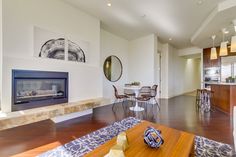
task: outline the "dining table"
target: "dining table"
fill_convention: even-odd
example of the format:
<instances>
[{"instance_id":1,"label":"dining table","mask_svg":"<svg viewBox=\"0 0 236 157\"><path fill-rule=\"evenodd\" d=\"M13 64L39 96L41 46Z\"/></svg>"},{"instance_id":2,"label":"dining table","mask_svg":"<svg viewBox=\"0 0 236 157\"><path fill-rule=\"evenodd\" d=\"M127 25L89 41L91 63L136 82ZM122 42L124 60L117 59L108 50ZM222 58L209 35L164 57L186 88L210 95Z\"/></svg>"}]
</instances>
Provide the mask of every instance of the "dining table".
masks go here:
<instances>
[{"instance_id":1,"label":"dining table","mask_svg":"<svg viewBox=\"0 0 236 157\"><path fill-rule=\"evenodd\" d=\"M134 92L135 93L135 97L137 98L139 94L139 92L141 88L141 86L124 86L123 90L124 89L125 90L129 90ZM133 107L128 108L130 109L130 110L139 112L144 110L144 108L139 106L138 103L137 99L135 102L135 106Z\"/></svg>"}]
</instances>

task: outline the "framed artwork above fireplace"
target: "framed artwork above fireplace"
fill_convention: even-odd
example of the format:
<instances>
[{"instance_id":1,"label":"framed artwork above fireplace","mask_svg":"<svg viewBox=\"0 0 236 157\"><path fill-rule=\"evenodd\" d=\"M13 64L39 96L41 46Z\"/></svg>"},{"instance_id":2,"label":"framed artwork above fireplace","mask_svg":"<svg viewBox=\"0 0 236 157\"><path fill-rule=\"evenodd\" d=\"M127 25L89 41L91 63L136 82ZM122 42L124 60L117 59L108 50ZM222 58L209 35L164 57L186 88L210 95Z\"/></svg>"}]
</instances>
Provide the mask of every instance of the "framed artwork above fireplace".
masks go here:
<instances>
[{"instance_id":1,"label":"framed artwork above fireplace","mask_svg":"<svg viewBox=\"0 0 236 157\"><path fill-rule=\"evenodd\" d=\"M86 61L86 56L88 53L89 47L89 43L85 41L79 40L77 37L65 35L59 33L55 33L35 26L34 29L34 55L35 57L46 58L63 60L68 61L80 62L85 63Z\"/></svg>"}]
</instances>

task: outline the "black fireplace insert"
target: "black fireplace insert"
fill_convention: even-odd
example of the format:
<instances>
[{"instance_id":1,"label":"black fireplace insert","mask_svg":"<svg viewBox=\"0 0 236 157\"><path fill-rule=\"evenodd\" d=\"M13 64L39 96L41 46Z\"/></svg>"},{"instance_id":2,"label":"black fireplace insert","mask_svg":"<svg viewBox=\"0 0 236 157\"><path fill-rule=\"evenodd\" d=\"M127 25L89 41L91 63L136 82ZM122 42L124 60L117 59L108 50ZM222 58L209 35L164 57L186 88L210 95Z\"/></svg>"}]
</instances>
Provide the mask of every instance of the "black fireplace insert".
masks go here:
<instances>
[{"instance_id":1,"label":"black fireplace insert","mask_svg":"<svg viewBox=\"0 0 236 157\"><path fill-rule=\"evenodd\" d=\"M68 73L66 72L58 72L42 71L20 70L12 70L12 103L13 111L23 110L33 108L39 107L56 104L64 103L68 102Z\"/></svg>"}]
</instances>

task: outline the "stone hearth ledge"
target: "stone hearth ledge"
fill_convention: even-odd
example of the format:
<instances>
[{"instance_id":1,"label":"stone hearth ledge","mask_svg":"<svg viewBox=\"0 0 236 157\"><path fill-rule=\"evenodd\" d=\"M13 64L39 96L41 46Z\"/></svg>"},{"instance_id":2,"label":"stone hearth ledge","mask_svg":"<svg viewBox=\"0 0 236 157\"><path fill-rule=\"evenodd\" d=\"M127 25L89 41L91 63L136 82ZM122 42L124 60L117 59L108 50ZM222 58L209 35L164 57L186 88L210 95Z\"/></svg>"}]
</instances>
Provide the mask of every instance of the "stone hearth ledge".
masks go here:
<instances>
[{"instance_id":1,"label":"stone hearth ledge","mask_svg":"<svg viewBox=\"0 0 236 157\"><path fill-rule=\"evenodd\" d=\"M92 99L75 102L67 103L60 104L42 107L31 109L19 111L8 113L0 113L0 130L3 130L28 124L37 122L65 115L73 113L87 110L107 105L111 104L111 102L109 99L101 98L95 98L97 99Z\"/></svg>"}]
</instances>

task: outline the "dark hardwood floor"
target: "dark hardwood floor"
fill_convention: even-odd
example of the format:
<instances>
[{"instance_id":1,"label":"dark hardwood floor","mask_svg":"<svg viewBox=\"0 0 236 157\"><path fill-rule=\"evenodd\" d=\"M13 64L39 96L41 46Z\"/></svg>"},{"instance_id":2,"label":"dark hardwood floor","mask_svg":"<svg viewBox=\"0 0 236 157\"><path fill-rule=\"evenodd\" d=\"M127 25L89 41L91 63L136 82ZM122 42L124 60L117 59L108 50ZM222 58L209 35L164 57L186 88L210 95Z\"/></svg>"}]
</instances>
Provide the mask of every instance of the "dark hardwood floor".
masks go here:
<instances>
[{"instance_id":1,"label":"dark hardwood floor","mask_svg":"<svg viewBox=\"0 0 236 157\"><path fill-rule=\"evenodd\" d=\"M115 107L116 112L112 112L111 105L94 109L94 114L85 116L68 121L56 124L49 120L44 121L11 129L0 131L0 157L15 156L20 156L24 157L37 155L43 152L82 136L93 131L108 125L118 120L131 116L162 124L173 128L189 132L222 142L233 145L232 126L232 120L228 115L216 110L209 113L202 113L197 111L195 107L195 97L189 96L181 96L166 100L160 100L161 109L159 112L157 106L152 107L150 104L145 112L134 113L127 110L124 112L121 105L119 104Z\"/></svg>"}]
</instances>

